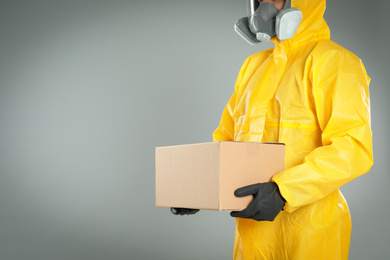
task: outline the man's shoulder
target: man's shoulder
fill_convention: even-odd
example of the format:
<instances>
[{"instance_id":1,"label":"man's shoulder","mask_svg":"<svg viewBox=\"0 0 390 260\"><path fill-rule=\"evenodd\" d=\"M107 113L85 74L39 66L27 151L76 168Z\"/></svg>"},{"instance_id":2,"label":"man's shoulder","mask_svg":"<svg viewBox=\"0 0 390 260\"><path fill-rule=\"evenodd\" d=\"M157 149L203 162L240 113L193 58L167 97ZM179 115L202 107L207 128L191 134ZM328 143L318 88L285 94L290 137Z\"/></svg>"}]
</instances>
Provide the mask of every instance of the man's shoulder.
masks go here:
<instances>
[{"instance_id":1,"label":"man's shoulder","mask_svg":"<svg viewBox=\"0 0 390 260\"><path fill-rule=\"evenodd\" d=\"M347 49L331 40L327 39L325 40L321 40L317 42L311 53L313 58L318 59L316 60L328 59L333 60L331 59L337 60L342 59L352 61L360 61L359 57Z\"/></svg>"},{"instance_id":2,"label":"man's shoulder","mask_svg":"<svg viewBox=\"0 0 390 260\"><path fill-rule=\"evenodd\" d=\"M245 71L248 67L254 67L258 66L271 57L272 57L272 50L274 49L268 49L250 55L246 58L241 68L241 72L244 68Z\"/></svg>"},{"instance_id":3,"label":"man's shoulder","mask_svg":"<svg viewBox=\"0 0 390 260\"><path fill-rule=\"evenodd\" d=\"M247 59L248 60L256 61L257 60L262 60L267 58L271 56L273 52L273 49L275 48L269 48L271 49L267 49L250 55Z\"/></svg>"}]
</instances>

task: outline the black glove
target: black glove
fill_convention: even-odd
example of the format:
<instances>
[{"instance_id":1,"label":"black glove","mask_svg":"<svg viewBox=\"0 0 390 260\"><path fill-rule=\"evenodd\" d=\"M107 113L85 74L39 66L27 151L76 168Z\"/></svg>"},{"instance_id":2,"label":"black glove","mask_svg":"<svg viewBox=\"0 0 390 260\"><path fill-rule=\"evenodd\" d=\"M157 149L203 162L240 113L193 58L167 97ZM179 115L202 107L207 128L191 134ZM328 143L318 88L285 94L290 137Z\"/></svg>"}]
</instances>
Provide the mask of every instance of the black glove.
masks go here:
<instances>
[{"instance_id":1,"label":"black glove","mask_svg":"<svg viewBox=\"0 0 390 260\"><path fill-rule=\"evenodd\" d=\"M200 210L198 209L181 208L172 208L171 206L171 212L175 215L191 215L196 213Z\"/></svg>"},{"instance_id":2,"label":"black glove","mask_svg":"<svg viewBox=\"0 0 390 260\"><path fill-rule=\"evenodd\" d=\"M285 200L281 195L278 187L276 183L272 182L266 182L247 186L237 189L234 193L236 197L242 197L246 196L253 195L254 197L252 201L247 208L241 211L232 211L230 216L234 217L252 219L259 221L273 221L285 205Z\"/></svg>"}]
</instances>

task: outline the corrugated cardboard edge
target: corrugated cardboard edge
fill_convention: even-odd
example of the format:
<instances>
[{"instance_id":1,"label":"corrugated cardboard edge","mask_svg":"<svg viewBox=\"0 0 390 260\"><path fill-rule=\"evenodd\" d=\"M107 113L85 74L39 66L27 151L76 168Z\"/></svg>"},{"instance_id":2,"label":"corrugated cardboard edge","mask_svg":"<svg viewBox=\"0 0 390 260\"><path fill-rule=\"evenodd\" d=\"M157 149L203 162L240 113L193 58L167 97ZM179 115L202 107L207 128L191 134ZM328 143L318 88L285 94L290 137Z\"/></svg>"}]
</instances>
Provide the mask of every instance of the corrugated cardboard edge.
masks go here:
<instances>
[{"instance_id":1,"label":"corrugated cardboard edge","mask_svg":"<svg viewBox=\"0 0 390 260\"><path fill-rule=\"evenodd\" d=\"M154 177L155 181L155 206L158 207L157 204L157 151L158 147L155 147L154 152L154 165L155 179Z\"/></svg>"},{"instance_id":2,"label":"corrugated cardboard edge","mask_svg":"<svg viewBox=\"0 0 390 260\"><path fill-rule=\"evenodd\" d=\"M221 187L220 189L221 183L221 157L220 159L221 151L221 141L219 141L218 144L218 211L220 211L222 210L221 201Z\"/></svg>"}]
</instances>

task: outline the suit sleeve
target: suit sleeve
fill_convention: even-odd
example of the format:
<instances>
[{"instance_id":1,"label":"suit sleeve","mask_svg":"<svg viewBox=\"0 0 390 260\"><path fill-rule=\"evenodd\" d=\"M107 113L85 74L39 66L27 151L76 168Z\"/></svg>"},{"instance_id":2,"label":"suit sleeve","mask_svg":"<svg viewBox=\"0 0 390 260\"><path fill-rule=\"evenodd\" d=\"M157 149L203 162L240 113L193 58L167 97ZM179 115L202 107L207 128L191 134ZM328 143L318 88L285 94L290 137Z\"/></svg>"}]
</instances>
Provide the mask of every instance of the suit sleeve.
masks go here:
<instances>
[{"instance_id":1,"label":"suit sleeve","mask_svg":"<svg viewBox=\"0 0 390 260\"><path fill-rule=\"evenodd\" d=\"M235 91L227 104L224 109L222 115L219 125L213 134L213 140L214 142L221 141L233 141L234 139L234 106L236 98L236 91Z\"/></svg>"},{"instance_id":2,"label":"suit sleeve","mask_svg":"<svg viewBox=\"0 0 390 260\"><path fill-rule=\"evenodd\" d=\"M234 114L238 93L244 83L244 76L251 59L251 57L248 57L243 64L241 68L235 84L235 90L233 94L224 109L222 115L219 125L213 134L213 142L222 141L234 141Z\"/></svg>"},{"instance_id":3,"label":"suit sleeve","mask_svg":"<svg viewBox=\"0 0 390 260\"><path fill-rule=\"evenodd\" d=\"M301 164L285 170L273 177L273 181L277 183L282 195L287 201L285 208L286 212L291 212L301 207L312 203L325 197L338 189L343 185L368 172L373 164L372 137L370 123L369 78L361 61L351 53L339 52L331 54L314 65L310 78L312 85L312 90L318 122L322 132L322 145L307 155Z\"/></svg>"}]
</instances>

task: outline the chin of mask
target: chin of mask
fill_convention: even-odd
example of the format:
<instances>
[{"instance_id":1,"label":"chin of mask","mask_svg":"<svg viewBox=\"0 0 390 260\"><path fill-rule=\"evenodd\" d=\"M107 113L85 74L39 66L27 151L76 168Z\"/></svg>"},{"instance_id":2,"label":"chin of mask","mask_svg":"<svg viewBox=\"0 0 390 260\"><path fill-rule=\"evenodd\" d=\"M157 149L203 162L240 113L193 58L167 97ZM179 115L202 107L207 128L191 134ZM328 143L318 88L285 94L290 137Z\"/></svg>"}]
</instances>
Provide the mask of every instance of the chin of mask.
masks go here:
<instances>
[{"instance_id":1,"label":"chin of mask","mask_svg":"<svg viewBox=\"0 0 390 260\"><path fill-rule=\"evenodd\" d=\"M240 19L235 24L235 31L246 41L251 44L255 44L263 42L267 42L276 35L281 40L289 39L293 37L302 19L302 12L298 9L291 7L291 0L286 0L284 7L280 12L269 2L262 2L258 4L257 0L248 0L248 16Z\"/></svg>"}]
</instances>

